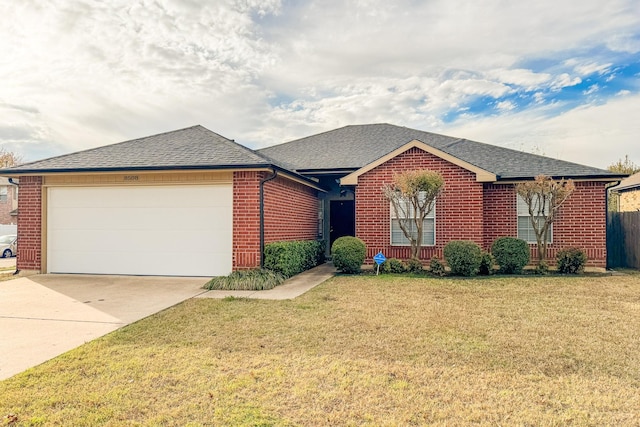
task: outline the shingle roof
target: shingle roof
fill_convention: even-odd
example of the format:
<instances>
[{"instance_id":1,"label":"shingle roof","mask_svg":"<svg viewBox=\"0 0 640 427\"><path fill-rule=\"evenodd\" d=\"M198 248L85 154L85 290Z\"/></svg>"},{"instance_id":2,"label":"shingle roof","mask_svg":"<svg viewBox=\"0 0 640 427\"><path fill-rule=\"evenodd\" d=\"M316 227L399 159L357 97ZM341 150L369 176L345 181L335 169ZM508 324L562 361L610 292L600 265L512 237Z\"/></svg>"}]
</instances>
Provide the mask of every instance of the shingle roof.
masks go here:
<instances>
[{"instance_id":1,"label":"shingle roof","mask_svg":"<svg viewBox=\"0 0 640 427\"><path fill-rule=\"evenodd\" d=\"M226 168L271 165L273 161L254 151L219 135L199 125L188 128L100 147L25 164L1 172L24 173L79 171L149 170L177 169Z\"/></svg>"},{"instance_id":2,"label":"shingle roof","mask_svg":"<svg viewBox=\"0 0 640 427\"><path fill-rule=\"evenodd\" d=\"M300 173L307 171L328 170L356 170L377 160L394 150L413 140L417 140L458 158L489 172L496 174L501 179L529 178L542 174L554 177L608 177L615 178L621 176L605 170L550 158L478 142L387 124L370 124L366 125L353 125L258 150L262 154L281 162L285 166Z\"/></svg>"},{"instance_id":3,"label":"shingle roof","mask_svg":"<svg viewBox=\"0 0 640 427\"><path fill-rule=\"evenodd\" d=\"M640 188L640 172L626 178L621 181L619 185L614 188L614 191L630 190L633 189Z\"/></svg>"}]
</instances>

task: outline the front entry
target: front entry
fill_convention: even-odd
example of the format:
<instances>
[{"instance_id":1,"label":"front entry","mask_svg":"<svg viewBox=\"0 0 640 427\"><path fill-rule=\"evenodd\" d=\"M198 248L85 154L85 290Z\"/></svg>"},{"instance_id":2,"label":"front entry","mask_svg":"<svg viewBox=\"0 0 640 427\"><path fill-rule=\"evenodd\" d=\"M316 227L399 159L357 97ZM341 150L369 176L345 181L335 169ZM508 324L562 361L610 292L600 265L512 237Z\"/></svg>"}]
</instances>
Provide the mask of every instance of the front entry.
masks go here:
<instances>
[{"instance_id":1,"label":"front entry","mask_svg":"<svg viewBox=\"0 0 640 427\"><path fill-rule=\"evenodd\" d=\"M330 248L336 239L343 236L355 236L355 204L354 200L331 200L330 205Z\"/></svg>"}]
</instances>

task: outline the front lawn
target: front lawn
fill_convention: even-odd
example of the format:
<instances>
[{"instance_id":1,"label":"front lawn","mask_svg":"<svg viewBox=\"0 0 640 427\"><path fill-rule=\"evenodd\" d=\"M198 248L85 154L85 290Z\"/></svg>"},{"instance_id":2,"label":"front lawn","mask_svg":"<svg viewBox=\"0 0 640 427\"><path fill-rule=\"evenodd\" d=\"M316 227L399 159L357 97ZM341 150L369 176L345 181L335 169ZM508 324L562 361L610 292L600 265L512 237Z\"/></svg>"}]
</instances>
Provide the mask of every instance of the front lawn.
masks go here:
<instances>
[{"instance_id":1,"label":"front lawn","mask_svg":"<svg viewBox=\"0 0 640 427\"><path fill-rule=\"evenodd\" d=\"M502 277L486 279L430 279L381 276L337 277L292 301L194 299L99 339L0 384L0 420L8 425L172 425L320 426L331 425L637 425L640 414L640 275L604 277Z\"/></svg>"}]
</instances>

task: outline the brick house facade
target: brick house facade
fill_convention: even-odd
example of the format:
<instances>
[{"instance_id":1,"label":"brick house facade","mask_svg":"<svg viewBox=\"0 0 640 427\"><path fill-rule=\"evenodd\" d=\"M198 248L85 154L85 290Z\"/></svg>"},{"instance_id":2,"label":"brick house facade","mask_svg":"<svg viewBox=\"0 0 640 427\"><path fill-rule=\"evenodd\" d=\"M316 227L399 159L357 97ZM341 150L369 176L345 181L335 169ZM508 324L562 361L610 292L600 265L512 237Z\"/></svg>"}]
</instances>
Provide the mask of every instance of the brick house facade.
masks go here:
<instances>
[{"instance_id":1,"label":"brick house facade","mask_svg":"<svg viewBox=\"0 0 640 427\"><path fill-rule=\"evenodd\" d=\"M318 205L317 190L296 182L278 176L264 183L264 244L279 241L302 240L313 240L317 238L317 227ZM270 177L269 172L244 172L240 171L234 173L233 187L234 191L233 242L233 264L234 270L254 268L260 266L261 262L260 231L260 205L259 200L260 188L260 182Z\"/></svg>"},{"instance_id":2,"label":"brick house facade","mask_svg":"<svg viewBox=\"0 0 640 427\"><path fill-rule=\"evenodd\" d=\"M575 180L576 190L565 203L554 226L548 255L551 260L559 249L576 246L586 250L589 266L606 267L606 185L622 177L607 171L493 146L386 124L347 127L255 151L251 150L199 126L134 140L3 170L2 175L20 177L20 214L18 218L19 249L17 264L19 270L37 272L78 272L55 270L48 261L59 236L50 229L52 203L50 190L57 188L96 188L109 185L117 194L118 188L164 188L156 186L171 185L187 191L192 186L221 186L228 189L229 212L220 214L220 221L230 220L229 243L211 242L222 246L222 256L229 256L229 263L211 274L226 274L230 271L260 267L264 245L274 241L323 239L328 243L342 234L354 234L367 244L367 263L380 250L388 257L409 259L410 247L400 243L392 244L391 204L383 198L382 185L391 183L395 172L425 168L439 172L446 183L434 207L434 242L423 245L420 255L425 263L434 256L441 259L444 246L451 240L471 240L487 250L495 239L502 236L518 236L518 206L515 183L533 179L538 174ZM91 248L99 258L101 241L97 240ZM114 213L120 217L135 211L124 208ZM191 211L182 209L183 221L189 222ZM226 202L207 212L225 211ZM184 202L194 204L194 212L200 209L196 199ZM157 210L145 209L150 220ZM134 274L117 270L117 264L112 274ZM161 208L164 215L172 210L170 206ZM116 226L108 234L122 233ZM147 248L148 256L152 256L156 248ZM176 274L188 274L188 270L177 270ZM532 243L531 254L535 260L535 247ZM199 241L205 251L208 242ZM197 233L189 235L190 239L198 239ZM168 161L162 153L172 153ZM152 266L145 274L155 274ZM120 237L128 240L130 232Z\"/></svg>"},{"instance_id":3,"label":"brick house facade","mask_svg":"<svg viewBox=\"0 0 640 427\"><path fill-rule=\"evenodd\" d=\"M372 258L380 250L387 256L402 259L410 259L410 247L391 245L390 229L391 211L389 202L384 199L381 189L383 185L391 183L395 172L405 170L427 169L439 172L445 178L445 185L435 204L435 245L422 247L420 257L424 262L434 257L442 259L444 246L451 240L472 240L485 250L489 250L494 240L503 236L517 237L517 226L516 193L514 184L478 183L473 173L417 148L412 148L406 152L362 175L356 188L356 235L364 241L367 247L367 263L373 263ZM553 228L553 240L548 247L548 257L552 262L557 251L564 248L576 246L586 250L589 266L606 267L606 247L605 182L576 182L576 190L563 206ZM531 244L531 256L534 260L537 255L536 244Z\"/></svg>"}]
</instances>

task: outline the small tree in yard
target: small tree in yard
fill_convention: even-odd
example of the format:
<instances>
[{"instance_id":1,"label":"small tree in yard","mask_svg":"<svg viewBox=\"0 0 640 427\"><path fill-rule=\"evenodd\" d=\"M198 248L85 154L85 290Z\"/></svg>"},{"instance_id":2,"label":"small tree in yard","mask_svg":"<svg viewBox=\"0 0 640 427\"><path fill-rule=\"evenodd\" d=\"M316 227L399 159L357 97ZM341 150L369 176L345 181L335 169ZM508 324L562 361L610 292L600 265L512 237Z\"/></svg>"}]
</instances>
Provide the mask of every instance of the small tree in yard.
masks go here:
<instances>
[{"instance_id":1,"label":"small tree in yard","mask_svg":"<svg viewBox=\"0 0 640 427\"><path fill-rule=\"evenodd\" d=\"M6 150L4 147L0 147L0 168L6 168L18 165L22 162L22 157L18 154L11 151Z\"/></svg>"},{"instance_id":2,"label":"small tree in yard","mask_svg":"<svg viewBox=\"0 0 640 427\"><path fill-rule=\"evenodd\" d=\"M531 223L536 238L538 257L538 272L544 272L548 269L546 261L547 249L549 233L552 223L556 220L558 212L561 206L575 190L575 186L572 180L568 180L562 179L557 181L550 177L543 175L539 175L533 181L529 181L516 184L516 190L519 196L521 196L527 205Z\"/></svg>"},{"instance_id":3,"label":"small tree in yard","mask_svg":"<svg viewBox=\"0 0 640 427\"><path fill-rule=\"evenodd\" d=\"M382 190L385 198L391 203L400 228L411 245L411 257L418 260L422 244L424 221L427 216L433 209L436 198L442 189L445 181L438 172L427 170L413 170L394 175L393 183L383 186Z\"/></svg>"}]
</instances>

